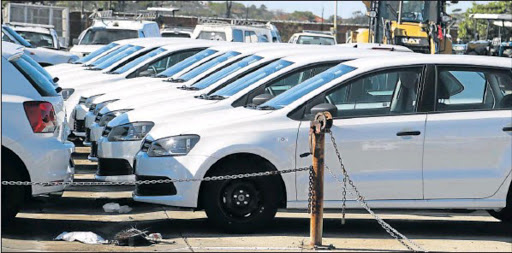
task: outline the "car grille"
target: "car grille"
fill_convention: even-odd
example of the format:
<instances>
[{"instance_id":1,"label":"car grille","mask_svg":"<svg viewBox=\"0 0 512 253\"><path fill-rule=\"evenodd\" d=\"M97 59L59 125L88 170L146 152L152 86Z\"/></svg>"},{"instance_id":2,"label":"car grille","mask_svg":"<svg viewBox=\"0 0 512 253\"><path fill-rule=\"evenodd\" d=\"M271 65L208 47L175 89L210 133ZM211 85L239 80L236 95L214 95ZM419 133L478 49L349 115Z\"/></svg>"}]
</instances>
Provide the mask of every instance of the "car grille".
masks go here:
<instances>
[{"instance_id":1,"label":"car grille","mask_svg":"<svg viewBox=\"0 0 512 253\"><path fill-rule=\"evenodd\" d=\"M134 172L132 167L128 161L124 159L104 158L99 158L98 161L98 167L97 174L100 176L113 176L128 175L132 175Z\"/></svg>"},{"instance_id":2,"label":"car grille","mask_svg":"<svg viewBox=\"0 0 512 253\"><path fill-rule=\"evenodd\" d=\"M143 152L147 152L152 143L152 141L147 139L144 139L144 140L141 147L141 151Z\"/></svg>"},{"instance_id":3,"label":"car grille","mask_svg":"<svg viewBox=\"0 0 512 253\"><path fill-rule=\"evenodd\" d=\"M75 131L80 132L85 132L85 120L75 120L74 125L74 127Z\"/></svg>"},{"instance_id":4,"label":"car grille","mask_svg":"<svg viewBox=\"0 0 512 253\"><path fill-rule=\"evenodd\" d=\"M105 127L105 128L102 134L103 137L107 137L110 132L112 129L111 127Z\"/></svg>"},{"instance_id":5,"label":"car grille","mask_svg":"<svg viewBox=\"0 0 512 253\"><path fill-rule=\"evenodd\" d=\"M177 191L174 184L172 183L162 183L160 184L153 184L137 185L135 189L135 195L140 196L163 196L176 195ZM154 176L144 176L136 175L136 179L137 181L148 180L165 180L170 179L166 177Z\"/></svg>"},{"instance_id":6,"label":"car grille","mask_svg":"<svg viewBox=\"0 0 512 253\"><path fill-rule=\"evenodd\" d=\"M93 157L97 157L97 155L98 147L97 142L93 141L91 143L91 147L90 156Z\"/></svg>"}]
</instances>

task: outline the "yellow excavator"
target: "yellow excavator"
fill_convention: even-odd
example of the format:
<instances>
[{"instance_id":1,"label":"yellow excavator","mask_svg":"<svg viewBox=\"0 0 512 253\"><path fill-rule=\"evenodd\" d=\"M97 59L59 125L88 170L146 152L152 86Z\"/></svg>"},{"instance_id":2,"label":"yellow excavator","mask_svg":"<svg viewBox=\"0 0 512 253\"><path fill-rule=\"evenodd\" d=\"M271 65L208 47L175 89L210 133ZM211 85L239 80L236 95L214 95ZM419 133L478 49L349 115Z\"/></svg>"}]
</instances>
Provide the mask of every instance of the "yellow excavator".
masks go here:
<instances>
[{"instance_id":1,"label":"yellow excavator","mask_svg":"<svg viewBox=\"0 0 512 253\"><path fill-rule=\"evenodd\" d=\"M436 0L438 1L363 1L367 9L367 14L370 19L368 29L361 28L354 32L352 31L347 34L347 43L375 43L401 45L409 48L415 52L430 54L452 54L452 41L449 33L449 29L453 22L452 18L446 14L446 1ZM458 1L450 1L455 4Z\"/></svg>"}]
</instances>

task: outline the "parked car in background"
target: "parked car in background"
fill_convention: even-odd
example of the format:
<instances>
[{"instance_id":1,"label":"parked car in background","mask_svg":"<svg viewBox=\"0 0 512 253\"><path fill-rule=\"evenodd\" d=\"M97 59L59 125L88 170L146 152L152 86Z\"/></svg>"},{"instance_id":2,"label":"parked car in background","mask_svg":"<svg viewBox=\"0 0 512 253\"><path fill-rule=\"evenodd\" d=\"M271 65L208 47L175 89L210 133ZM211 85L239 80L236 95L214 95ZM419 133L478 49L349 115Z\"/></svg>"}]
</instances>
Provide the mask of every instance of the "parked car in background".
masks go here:
<instances>
[{"instance_id":1,"label":"parked car in background","mask_svg":"<svg viewBox=\"0 0 512 253\"><path fill-rule=\"evenodd\" d=\"M51 25L29 24L12 22L7 24L12 27L14 31L15 31L26 40L31 44L37 47L41 47L59 50L64 49L61 44L57 33L53 26Z\"/></svg>"},{"instance_id":2,"label":"parked car in background","mask_svg":"<svg viewBox=\"0 0 512 253\"><path fill-rule=\"evenodd\" d=\"M258 106L241 107L205 113L182 114L162 124L156 124L147 134L135 159L136 180L187 179L301 168L311 166L309 139L310 121L317 112L330 111L334 118L331 130L338 144L346 169L367 203L373 208L414 209L447 209L488 210L495 217L504 221L512 221L512 195L511 191L512 167L512 76L509 59L449 55L414 55L414 57L371 57L344 62L321 73ZM308 172L297 172L266 177L204 182L199 181L155 186L138 185L133 195L135 201L198 209L204 209L211 222L230 232L251 232L266 225L274 216L278 208L306 209L308 204ZM340 196L341 186L327 174L324 189L324 208L339 208L342 203ZM332 142L326 137L325 162L337 177L343 177ZM348 197L347 208L362 208L354 197ZM114 135L113 128L107 135Z\"/></svg>"},{"instance_id":3,"label":"parked car in background","mask_svg":"<svg viewBox=\"0 0 512 253\"><path fill-rule=\"evenodd\" d=\"M62 99L53 83L47 77L49 73L43 73L44 69L34 65L30 58L23 54L23 47L7 42L2 42L2 95L2 154L1 175L2 181L64 182L73 181L74 167L70 156L74 149L74 145L67 141L68 130L65 119L65 110ZM27 186L2 186L2 223L8 222L15 217L20 208L33 196L64 191L64 185L46 186L39 185Z\"/></svg>"},{"instance_id":4,"label":"parked car in background","mask_svg":"<svg viewBox=\"0 0 512 253\"><path fill-rule=\"evenodd\" d=\"M33 45L27 41L21 36L12 28L6 25L2 25L2 41L5 41L17 44L25 47L24 52L42 66L49 66L62 63L71 63L78 59L79 57L64 51L54 50L42 47L37 47Z\"/></svg>"},{"instance_id":5,"label":"parked car in background","mask_svg":"<svg viewBox=\"0 0 512 253\"><path fill-rule=\"evenodd\" d=\"M191 38L193 33L193 29L189 29L177 27L173 28L165 28L161 30L161 36L164 37L169 37L174 38L172 37L187 38Z\"/></svg>"},{"instance_id":6,"label":"parked car in background","mask_svg":"<svg viewBox=\"0 0 512 253\"><path fill-rule=\"evenodd\" d=\"M73 39L73 46L70 50L70 52L82 57L100 48L101 46L106 45L114 41L133 38L161 37L159 27L157 23L153 21L141 20L131 20L118 17L112 17L112 13L108 11L95 15L93 25L82 32L77 39Z\"/></svg>"},{"instance_id":7,"label":"parked car in background","mask_svg":"<svg viewBox=\"0 0 512 253\"><path fill-rule=\"evenodd\" d=\"M274 25L269 22L267 23L263 23L240 20L232 20L229 22L223 20L211 19L200 19L194 30L192 36L193 39L217 40L233 42L258 43L262 42L265 43L277 43L281 42L281 38L279 32Z\"/></svg>"},{"instance_id":8,"label":"parked car in background","mask_svg":"<svg viewBox=\"0 0 512 253\"><path fill-rule=\"evenodd\" d=\"M331 32L325 31L318 31L306 30L301 33L296 33L291 36L288 42L288 43L299 44L304 44L325 45L333 45L337 44L337 41L335 36Z\"/></svg>"}]
</instances>

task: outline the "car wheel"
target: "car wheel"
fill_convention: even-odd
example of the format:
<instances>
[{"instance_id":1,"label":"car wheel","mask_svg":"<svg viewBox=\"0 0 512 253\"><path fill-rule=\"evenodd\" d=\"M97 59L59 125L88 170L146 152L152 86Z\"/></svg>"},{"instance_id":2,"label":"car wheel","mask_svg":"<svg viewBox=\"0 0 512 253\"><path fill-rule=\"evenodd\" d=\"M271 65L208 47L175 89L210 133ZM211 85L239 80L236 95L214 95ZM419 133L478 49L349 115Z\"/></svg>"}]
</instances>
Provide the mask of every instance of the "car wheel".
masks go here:
<instances>
[{"instance_id":1,"label":"car wheel","mask_svg":"<svg viewBox=\"0 0 512 253\"><path fill-rule=\"evenodd\" d=\"M2 225L7 225L12 222L24 203L26 187L24 186L10 186L2 185L2 193L1 195L2 199L1 203L2 207ZM3 160L2 163L2 176L1 174L2 181L23 181L23 177L18 173L16 172L18 168L16 168L8 161Z\"/></svg>"},{"instance_id":2,"label":"car wheel","mask_svg":"<svg viewBox=\"0 0 512 253\"><path fill-rule=\"evenodd\" d=\"M275 216L278 207L281 201L281 184L278 176L265 176L263 177L258 177L230 180L205 182L202 193L202 203L209 220L215 225L228 232L235 233L251 233L269 224ZM250 165L243 165L225 164L222 170L217 170L209 176L217 176L238 174L256 172L261 171L256 164ZM247 167L240 169L242 165Z\"/></svg>"},{"instance_id":3,"label":"car wheel","mask_svg":"<svg viewBox=\"0 0 512 253\"><path fill-rule=\"evenodd\" d=\"M500 210L501 211L488 210L488 213L495 218L502 221L503 222L511 223L512 221L512 208L508 207L506 207Z\"/></svg>"}]
</instances>

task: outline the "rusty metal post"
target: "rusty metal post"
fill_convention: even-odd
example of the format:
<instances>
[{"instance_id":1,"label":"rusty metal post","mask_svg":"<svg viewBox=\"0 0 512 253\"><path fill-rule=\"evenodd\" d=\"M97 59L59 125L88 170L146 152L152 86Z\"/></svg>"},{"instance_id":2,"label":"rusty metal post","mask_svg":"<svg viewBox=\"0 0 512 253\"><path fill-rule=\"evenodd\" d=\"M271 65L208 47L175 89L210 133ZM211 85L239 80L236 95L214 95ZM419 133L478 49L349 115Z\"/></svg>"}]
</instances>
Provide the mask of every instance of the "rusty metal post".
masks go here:
<instances>
[{"instance_id":1,"label":"rusty metal post","mask_svg":"<svg viewBox=\"0 0 512 253\"><path fill-rule=\"evenodd\" d=\"M329 112L317 113L311 123L310 134L310 145L312 156L313 171L314 173L313 188L310 219L310 247L317 247L322 246L323 224L323 202L324 198L323 194L324 190L324 161L325 139L325 133L332 125L332 117Z\"/></svg>"}]
</instances>

